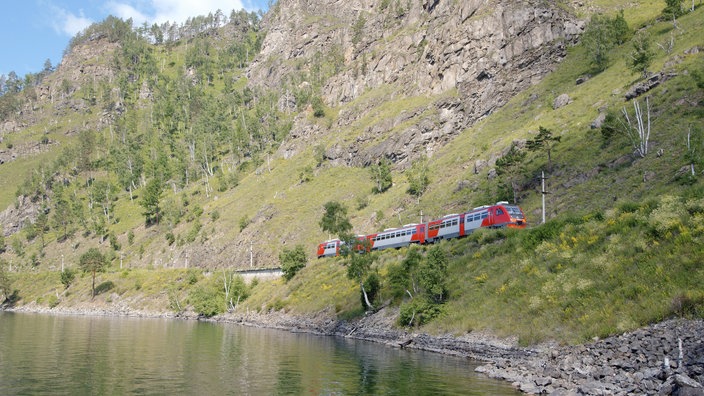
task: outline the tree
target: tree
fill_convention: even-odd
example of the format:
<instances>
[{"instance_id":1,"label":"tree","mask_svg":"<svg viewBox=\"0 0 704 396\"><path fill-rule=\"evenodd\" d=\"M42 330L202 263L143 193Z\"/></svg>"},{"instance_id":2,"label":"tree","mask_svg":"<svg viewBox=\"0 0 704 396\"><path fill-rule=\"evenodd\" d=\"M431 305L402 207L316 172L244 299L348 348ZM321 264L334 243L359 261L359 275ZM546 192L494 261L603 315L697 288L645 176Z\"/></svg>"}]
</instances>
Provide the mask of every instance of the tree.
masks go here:
<instances>
[{"instance_id":1,"label":"tree","mask_svg":"<svg viewBox=\"0 0 704 396\"><path fill-rule=\"evenodd\" d=\"M372 179L375 184L372 190L372 192L377 194L382 193L387 190L392 186L392 179L390 167L390 162L387 158L382 158L376 165L372 165L370 169Z\"/></svg>"},{"instance_id":2,"label":"tree","mask_svg":"<svg viewBox=\"0 0 704 396\"><path fill-rule=\"evenodd\" d=\"M107 265L107 261L104 255L96 248L90 248L87 252L80 256L79 263L80 268L85 272L90 272L92 275L92 298L96 297L95 296L95 284L96 272L103 271L105 266Z\"/></svg>"},{"instance_id":3,"label":"tree","mask_svg":"<svg viewBox=\"0 0 704 396\"><path fill-rule=\"evenodd\" d=\"M647 117L645 121L643 119L643 114L637 99L633 100L635 115L634 120L632 121L625 106L623 107L622 112L627 125L623 126L635 149L639 156L644 158L647 154L651 127L649 98L646 96L646 105Z\"/></svg>"},{"instance_id":4,"label":"tree","mask_svg":"<svg viewBox=\"0 0 704 396\"><path fill-rule=\"evenodd\" d=\"M611 18L597 14L593 15L582 37L582 42L585 47L591 63L594 67L595 71L600 72L607 68L609 61L609 52L617 45L623 44L627 39L630 34L630 29L624 17L623 10L613 18Z\"/></svg>"},{"instance_id":5,"label":"tree","mask_svg":"<svg viewBox=\"0 0 704 396\"><path fill-rule=\"evenodd\" d=\"M435 246L428 251L427 258L421 264L419 268L419 283L426 297L431 301L437 304L444 302L447 296L446 277L447 279L447 258L445 253L440 246Z\"/></svg>"},{"instance_id":6,"label":"tree","mask_svg":"<svg viewBox=\"0 0 704 396\"><path fill-rule=\"evenodd\" d=\"M518 187L516 179L522 168L522 164L525 157L527 154L513 143L508 152L496 160L495 164L497 173L500 176L506 176L510 184L513 197L513 202L517 203L517 193ZM499 193L499 200L508 200L508 191L506 191L506 186L500 184Z\"/></svg>"},{"instance_id":7,"label":"tree","mask_svg":"<svg viewBox=\"0 0 704 396\"><path fill-rule=\"evenodd\" d=\"M352 226L347 216L347 208L343 205L336 201L330 201L324 204L325 212L319 223L322 230L330 234L340 236L347 234L352 230Z\"/></svg>"},{"instance_id":8,"label":"tree","mask_svg":"<svg viewBox=\"0 0 704 396\"><path fill-rule=\"evenodd\" d=\"M428 161L426 156L412 163L411 167L406 174L409 184L408 193L413 196L419 199L421 195L425 192L430 183Z\"/></svg>"},{"instance_id":9,"label":"tree","mask_svg":"<svg viewBox=\"0 0 704 396\"><path fill-rule=\"evenodd\" d=\"M9 298L11 291L11 282L7 274L5 269L6 263L4 260L0 259L0 296L3 296L3 300Z\"/></svg>"},{"instance_id":10,"label":"tree","mask_svg":"<svg viewBox=\"0 0 704 396\"><path fill-rule=\"evenodd\" d=\"M144 209L143 215L145 216L145 225L158 224L161 212L160 203L163 187L161 183L158 179L154 178L149 181L146 186L140 204Z\"/></svg>"},{"instance_id":11,"label":"tree","mask_svg":"<svg viewBox=\"0 0 704 396\"><path fill-rule=\"evenodd\" d=\"M368 291L373 289L371 284L374 282L374 278L369 276L370 274L371 268L377 258L376 254L371 252L367 252L366 239L362 243L363 247L361 250L347 249L346 259L347 275L349 279L357 281L360 286L362 300L364 309L373 310L372 300Z\"/></svg>"},{"instance_id":12,"label":"tree","mask_svg":"<svg viewBox=\"0 0 704 396\"><path fill-rule=\"evenodd\" d=\"M58 185L54 192L54 203L52 223L55 228L61 231L58 235L57 240L62 241L68 237L69 231L69 227L73 224L74 220L71 204L65 196L64 188Z\"/></svg>"},{"instance_id":13,"label":"tree","mask_svg":"<svg viewBox=\"0 0 704 396\"><path fill-rule=\"evenodd\" d=\"M391 289L392 295L397 298L407 295L411 298L415 297L419 290L417 280L418 275L416 271L423 259L420 249L416 246L411 246L408 251L406 256L401 263L390 265L388 271L389 284Z\"/></svg>"},{"instance_id":14,"label":"tree","mask_svg":"<svg viewBox=\"0 0 704 396\"><path fill-rule=\"evenodd\" d=\"M552 132L546 128L540 125L538 135L534 138L526 142L526 147L531 151L544 151L547 153L548 163L547 169L549 173L552 171L551 152L555 145L560 142L561 138L560 136L553 136Z\"/></svg>"},{"instance_id":15,"label":"tree","mask_svg":"<svg viewBox=\"0 0 704 396\"><path fill-rule=\"evenodd\" d=\"M279 259L284 279L287 281L292 279L298 271L306 266L307 259L304 246L299 244L293 249L284 249L279 255Z\"/></svg>"},{"instance_id":16,"label":"tree","mask_svg":"<svg viewBox=\"0 0 704 396\"><path fill-rule=\"evenodd\" d=\"M684 14L683 4L683 0L665 0L666 7L663 9L662 13L663 17L669 20L675 19Z\"/></svg>"},{"instance_id":17,"label":"tree","mask_svg":"<svg viewBox=\"0 0 704 396\"><path fill-rule=\"evenodd\" d=\"M649 36L645 31L641 31L632 39L633 49L630 55L630 60L629 65L632 71L636 73L642 73L643 78L647 78L648 73L648 69L652 62L655 54L652 50Z\"/></svg>"}]
</instances>

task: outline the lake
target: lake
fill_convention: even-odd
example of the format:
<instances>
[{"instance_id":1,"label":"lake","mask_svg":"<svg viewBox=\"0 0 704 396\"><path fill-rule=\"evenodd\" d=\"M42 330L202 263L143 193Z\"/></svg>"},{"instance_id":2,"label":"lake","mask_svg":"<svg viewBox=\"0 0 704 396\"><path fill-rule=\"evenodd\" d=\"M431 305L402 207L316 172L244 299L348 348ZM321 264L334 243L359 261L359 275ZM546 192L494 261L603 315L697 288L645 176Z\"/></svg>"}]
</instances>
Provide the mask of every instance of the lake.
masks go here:
<instances>
[{"instance_id":1,"label":"lake","mask_svg":"<svg viewBox=\"0 0 704 396\"><path fill-rule=\"evenodd\" d=\"M0 395L149 394L246 395L518 395L508 383L492 380L474 372L478 362L434 353L400 349L363 341L240 326L235 324L168 319L56 315L0 312Z\"/></svg>"}]
</instances>

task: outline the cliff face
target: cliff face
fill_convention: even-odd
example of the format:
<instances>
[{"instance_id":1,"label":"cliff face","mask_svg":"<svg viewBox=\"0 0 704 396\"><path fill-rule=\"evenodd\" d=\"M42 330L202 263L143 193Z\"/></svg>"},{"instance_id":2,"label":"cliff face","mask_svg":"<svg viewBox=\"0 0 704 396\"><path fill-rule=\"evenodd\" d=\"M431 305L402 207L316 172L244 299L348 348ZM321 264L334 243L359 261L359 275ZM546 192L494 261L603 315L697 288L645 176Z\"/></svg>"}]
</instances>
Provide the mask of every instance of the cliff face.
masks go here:
<instances>
[{"instance_id":1,"label":"cliff face","mask_svg":"<svg viewBox=\"0 0 704 396\"><path fill-rule=\"evenodd\" d=\"M565 55L565 47L581 32L582 24L549 1L447 1L435 0L413 1L369 0L364 1L310 0L282 0L264 21L267 34L261 53L249 70L251 84L273 87L291 79L291 75L313 67L322 53L326 59L339 59L341 63L322 86L322 97L327 105L343 107L359 98L363 93L382 87L390 87L396 97L445 96L426 108L410 109L414 114L404 114L394 119L387 119L365 131L365 135L349 146L336 146L328 150L328 159L351 165L367 164L382 155L400 164L423 153L430 154L464 128L503 105L514 95L543 78ZM344 111L334 128L340 129L363 116L377 104L369 103L355 108L355 114ZM294 127L293 136L312 139L320 135L302 120ZM389 136L378 135L410 120L411 125ZM297 151L290 146L285 149L290 153ZM373 140L378 144L364 144Z\"/></svg>"}]
</instances>

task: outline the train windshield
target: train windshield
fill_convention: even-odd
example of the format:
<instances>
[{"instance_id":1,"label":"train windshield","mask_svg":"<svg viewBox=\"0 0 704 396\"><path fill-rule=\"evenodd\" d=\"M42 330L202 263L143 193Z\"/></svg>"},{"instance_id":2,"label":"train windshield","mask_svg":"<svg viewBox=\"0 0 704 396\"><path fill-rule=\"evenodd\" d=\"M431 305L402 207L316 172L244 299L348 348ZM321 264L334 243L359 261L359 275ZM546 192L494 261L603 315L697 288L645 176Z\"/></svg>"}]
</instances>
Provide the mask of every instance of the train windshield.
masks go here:
<instances>
[{"instance_id":1,"label":"train windshield","mask_svg":"<svg viewBox=\"0 0 704 396\"><path fill-rule=\"evenodd\" d=\"M524 216L522 212L518 206L505 206L505 208L508 212L511 218L522 219L524 218Z\"/></svg>"}]
</instances>

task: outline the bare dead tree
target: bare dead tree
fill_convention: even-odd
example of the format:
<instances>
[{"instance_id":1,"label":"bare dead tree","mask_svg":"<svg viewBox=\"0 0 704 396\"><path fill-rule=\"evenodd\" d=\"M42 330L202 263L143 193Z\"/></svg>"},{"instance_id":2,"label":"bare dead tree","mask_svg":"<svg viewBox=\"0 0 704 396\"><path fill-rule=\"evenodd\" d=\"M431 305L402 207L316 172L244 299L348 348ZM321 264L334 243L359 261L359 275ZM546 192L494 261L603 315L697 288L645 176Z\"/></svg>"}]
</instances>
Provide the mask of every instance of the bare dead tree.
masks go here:
<instances>
[{"instance_id":1,"label":"bare dead tree","mask_svg":"<svg viewBox=\"0 0 704 396\"><path fill-rule=\"evenodd\" d=\"M632 100L634 106L635 114L634 120L632 121L625 106L622 111L627 124L626 131L632 143L636 153L641 157L645 157L648 152L648 145L651 129L649 98L646 96L646 105L647 117L645 123L643 119L643 113L637 99Z\"/></svg>"}]
</instances>

